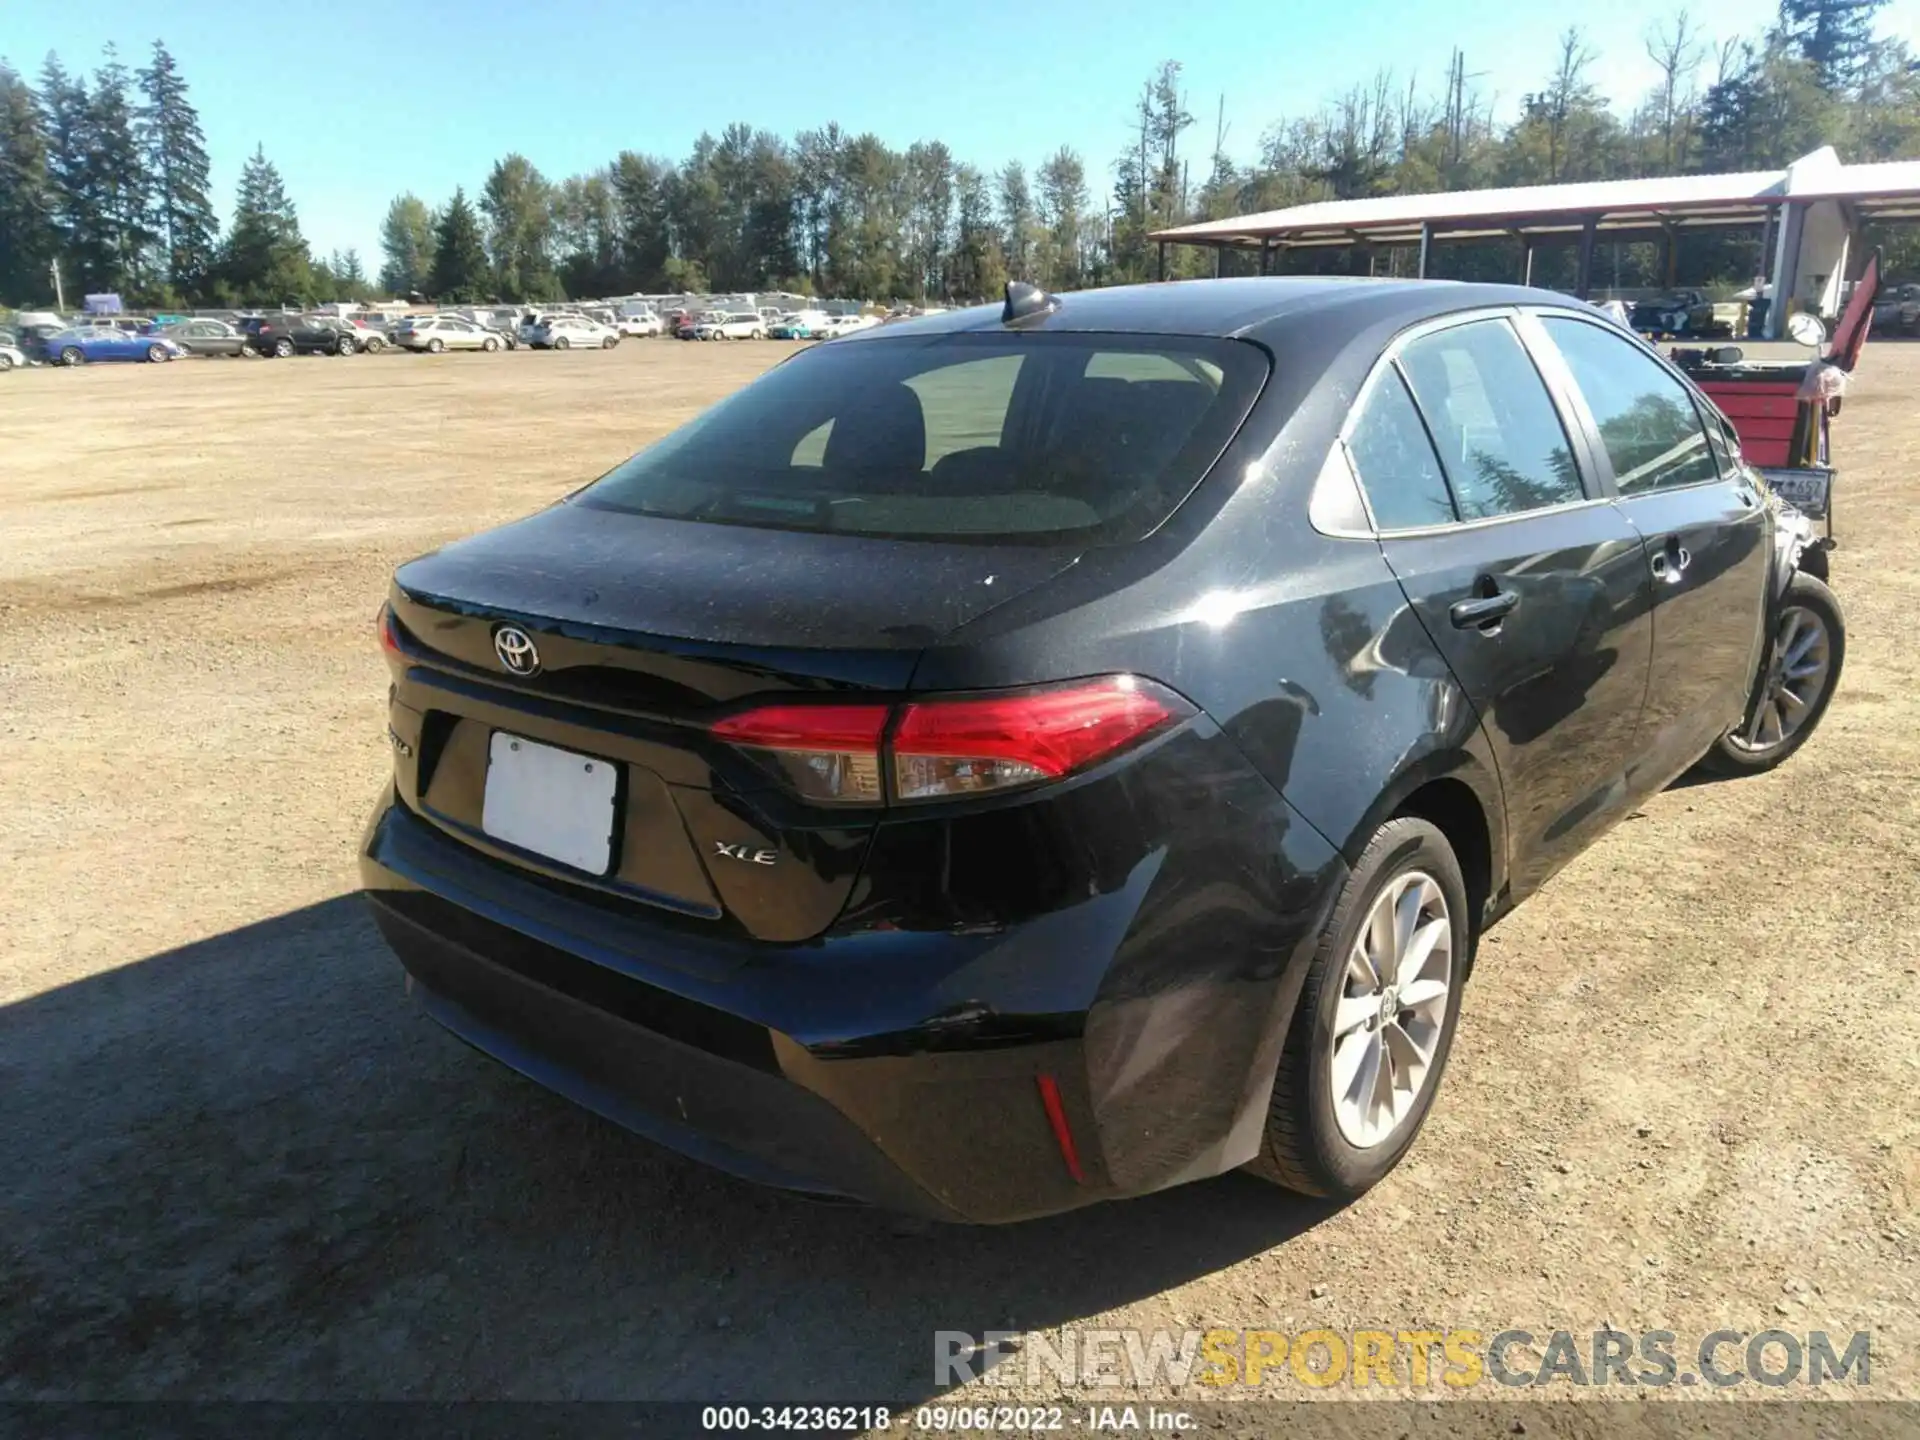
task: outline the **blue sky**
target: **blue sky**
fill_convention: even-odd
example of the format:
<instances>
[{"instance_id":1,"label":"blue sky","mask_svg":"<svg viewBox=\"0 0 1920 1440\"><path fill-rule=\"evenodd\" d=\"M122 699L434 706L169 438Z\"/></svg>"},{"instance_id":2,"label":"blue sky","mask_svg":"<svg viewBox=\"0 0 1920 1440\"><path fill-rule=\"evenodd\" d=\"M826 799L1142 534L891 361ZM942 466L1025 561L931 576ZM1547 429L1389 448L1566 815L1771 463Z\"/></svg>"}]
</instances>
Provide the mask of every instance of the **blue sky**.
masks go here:
<instances>
[{"instance_id":1,"label":"blue sky","mask_svg":"<svg viewBox=\"0 0 1920 1440\"><path fill-rule=\"evenodd\" d=\"M1063 142L1081 151L1098 195L1124 136L1130 98L1163 57L1184 61L1196 157L1210 149L1218 97L1225 94L1231 152L1250 159L1272 121L1309 110L1384 65L1436 87L1456 43L1503 118L1548 71L1567 10L1518 0L1463 5L1436 0L1351 0L1339 5L1263 0L1214 0L1188 8L1161 0L971 0L958 5L909 0L723 0L719 4L598 3L594 0L336 0L325 6L239 0L0 0L0 54L31 77L52 49L72 68L92 69L109 40L137 68L156 35L177 55L206 129L223 220L243 158L259 143L282 172L316 252L355 245L376 269L378 224L391 197L409 188L436 205L459 183L476 190L496 157L518 149L553 179L603 164L624 147L678 159L700 133L738 120L786 134L832 120L902 147L918 138L943 138L960 158L991 168L1017 157L1032 165ZM1640 39L1678 0L1620 0L1577 10L1600 57L1593 78L1625 110L1653 80ZM1715 38L1758 31L1774 8L1751 0L1689 0L1693 17ZM1880 15L1881 33L1920 36L1920 0L1895 0Z\"/></svg>"}]
</instances>

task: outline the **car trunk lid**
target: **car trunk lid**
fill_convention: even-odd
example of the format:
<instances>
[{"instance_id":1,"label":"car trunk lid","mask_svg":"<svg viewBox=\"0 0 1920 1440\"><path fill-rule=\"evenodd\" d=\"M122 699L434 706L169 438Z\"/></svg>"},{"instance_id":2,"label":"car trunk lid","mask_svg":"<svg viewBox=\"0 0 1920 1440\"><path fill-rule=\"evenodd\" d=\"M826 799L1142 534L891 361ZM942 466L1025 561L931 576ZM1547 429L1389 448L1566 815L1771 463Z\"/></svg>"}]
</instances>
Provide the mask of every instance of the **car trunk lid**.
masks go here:
<instances>
[{"instance_id":1,"label":"car trunk lid","mask_svg":"<svg viewBox=\"0 0 1920 1440\"><path fill-rule=\"evenodd\" d=\"M512 866L761 939L792 942L820 933L839 912L856 877L878 810L829 808L801 803L758 764L711 736L709 725L751 697L886 696L906 689L921 650L941 636L1071 566L1074 554L1051 548L910 542L677 521L567 503L401 566L393 587L395 689L391 717L401 798L444 831ZM595 874L506 839L487 811L519 753L501 754L495 736L554 748L617 769L604 871ZM518 630L534 648L537 666L514 674L497 639L504 626Z\"/></svg>"}]
</instances>

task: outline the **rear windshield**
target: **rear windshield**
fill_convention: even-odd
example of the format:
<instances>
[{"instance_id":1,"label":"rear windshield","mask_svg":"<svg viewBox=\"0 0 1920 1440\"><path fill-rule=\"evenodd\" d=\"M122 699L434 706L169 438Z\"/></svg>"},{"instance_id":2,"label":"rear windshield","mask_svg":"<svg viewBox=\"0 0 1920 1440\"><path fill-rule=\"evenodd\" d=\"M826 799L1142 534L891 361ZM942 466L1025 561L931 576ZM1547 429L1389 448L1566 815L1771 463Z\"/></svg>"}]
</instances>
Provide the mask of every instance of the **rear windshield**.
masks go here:
<instances>
[{"instance_id":1,"label":"rear windshield","mask_svg":"<svg viewBox=\"0 0 1920 1440\"><path fill-rule=\"evenodd\" d=\"M575 497L579 503L680 519L907 539L1027 543L1110 542L1139 538L1161 523L1198 483L1243 421L1268 374L1266 353L1251 344L1212 338L999 332L878 339L822 346L795 357L623 464Z\"/></svg>"}]
</instances>

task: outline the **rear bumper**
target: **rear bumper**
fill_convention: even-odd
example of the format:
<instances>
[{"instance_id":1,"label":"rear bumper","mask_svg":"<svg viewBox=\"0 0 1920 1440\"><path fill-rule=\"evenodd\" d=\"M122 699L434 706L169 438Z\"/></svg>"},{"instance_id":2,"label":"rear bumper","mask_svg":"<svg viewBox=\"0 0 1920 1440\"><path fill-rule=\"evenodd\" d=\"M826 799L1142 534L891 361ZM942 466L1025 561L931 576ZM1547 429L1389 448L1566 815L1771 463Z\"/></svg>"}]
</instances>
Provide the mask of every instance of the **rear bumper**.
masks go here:
<instances>
[{"instance_id":1,"label":"rear bumper","mask_svg":"<svg viewBox=\"0 0 1920 1440\"><path fill-rule=\"evenodd\" d=\"M847 1117L817 1096L765 1068L682 1043L531 979L434 925L433 913L377 893L372 897L376 922L408 971L408 990L432 1018L470 1044L535 1081L634 1132L743 1179L779 1188L858 1198L944 1219L966 1218L929 1195L882 1155ZM525 947L509 933L494 936L494 953Z\"/></svg>"},{"instance_id":2,"label":"rear bumper","mask_svg":"<svg viewBox=\"0 0 1920 1440\"><path fill-rule=\"evenodd\" d=\"M360 874L382 932L406 968L412 993L433 1018L488 1055L627 1128L749 1181L850 1198L949 1221L1002 1223L1156 1189L1244 1165L1257 1152L1280 1045L1319 922L1345 874L1336 857L1294 882L1299 911L1266 933L1256 952L1167 926L1152 901L1167 865L1143 865L1125 885L1057 912L986 933L870 930L784 946L715 939L702 925L595 898L482 855L416 816L388 792L362 843ZM1056 1088L1072 1144L1070 1161L1042 1100L1042 1075ZM1301 825L1299 843L1323 845ZM1170 902L1192 912L1192 893Z\"/></svg>"}]
</instances>

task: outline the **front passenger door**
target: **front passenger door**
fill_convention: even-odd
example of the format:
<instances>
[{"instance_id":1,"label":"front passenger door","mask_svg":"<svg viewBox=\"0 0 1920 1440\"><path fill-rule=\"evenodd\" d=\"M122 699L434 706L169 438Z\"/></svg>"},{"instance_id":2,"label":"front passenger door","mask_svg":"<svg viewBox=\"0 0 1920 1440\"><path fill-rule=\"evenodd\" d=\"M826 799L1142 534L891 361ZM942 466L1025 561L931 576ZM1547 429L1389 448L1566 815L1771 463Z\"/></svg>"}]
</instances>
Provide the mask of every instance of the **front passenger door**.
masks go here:
<instances>
[{"instance_id":1,"label":"front passenger door","mask_svg":"<svg viewBox=\"0 0 1920 1440\"><path fill-rule=\"evenodd\" d=\"M1538 323L1564 362L1599 441L1600 456L1618 492L1617 507L1642 534L1653 585L1653 658L1640 744L1645 774L1635 777L1637 790L1656 790L1693 763L1741 719L1759 663L1765 628L1770 555L1768 518L1754 489L1732 459L1719 463L1690 388L1643 347L1608 327L1569 316L1542 314Z\"/></svg>"},{"instance_id":2,"label":"front passenger door","mask_svg":"<svg viewBox=\"0 0 1920 1440\"><path fill-rule=\"evenodd\" d=\"M1498 763L1508 811L1509 871L1515 901L1534 889L1621 813L1646 686L1651 642L1649 577L1639 534L1604 498L1589 493L1560 415L1508 317L1479 318L1413 336L1376 375L1347 442L1387 558L1423 625L1473 704Z\"/></svg>"}]
</instances>

